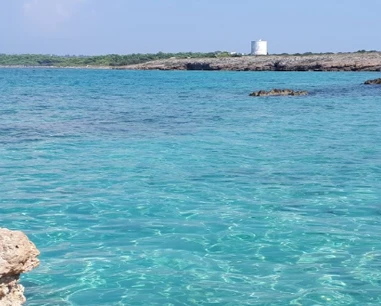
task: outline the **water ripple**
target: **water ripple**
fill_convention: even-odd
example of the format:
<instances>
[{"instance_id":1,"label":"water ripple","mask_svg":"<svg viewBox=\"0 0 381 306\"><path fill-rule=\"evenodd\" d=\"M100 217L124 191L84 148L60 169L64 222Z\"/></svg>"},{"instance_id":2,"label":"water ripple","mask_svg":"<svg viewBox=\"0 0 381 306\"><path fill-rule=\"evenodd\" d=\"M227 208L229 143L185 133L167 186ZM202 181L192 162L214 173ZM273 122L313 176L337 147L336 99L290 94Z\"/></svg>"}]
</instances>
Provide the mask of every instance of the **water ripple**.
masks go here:
<instances>
[{"instance_id":1,"label":"water ripple","mask_svg":"<svg viewBox=\"0 0 381 306\"><path fill-rule=\"evenodd\" d=\"M379 88L361 86L363 80L373 78L370 73L301 73L165 72L54 70L8 70L0 70L0 180L0 213L2 226L24 230L41 250L41 266L23 278L29 305L321 305L377 305L381 303L380 290L381 245L378 234L381 225L380 194L381 186L381 136ZM276 83L312 91L310 96L295 99L291 97L262 99L248 97L249 91L272 88Z\"/></svg>"}]
</instances>

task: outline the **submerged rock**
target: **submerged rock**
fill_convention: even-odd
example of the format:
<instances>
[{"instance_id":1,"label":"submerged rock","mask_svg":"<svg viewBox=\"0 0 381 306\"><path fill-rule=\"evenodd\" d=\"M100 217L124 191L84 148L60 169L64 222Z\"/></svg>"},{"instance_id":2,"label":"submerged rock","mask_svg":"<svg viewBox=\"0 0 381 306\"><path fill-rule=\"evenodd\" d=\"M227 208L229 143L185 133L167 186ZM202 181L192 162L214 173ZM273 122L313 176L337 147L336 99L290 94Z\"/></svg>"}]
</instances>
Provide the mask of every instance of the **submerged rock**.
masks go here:
<instances>
[{"instance_id":1,"label":"submerged rock","mask_svg":"<svg viewBox=\"0 0 381 306\"><path fill-rule=\"evenodd\" d=\"M373 84L381 85L381 78L377 78L379 79L368 80L363 84L370 85L375 85Z\"/></svg>"},{"instance_id":2,"label":"submerged rock","mask_svg":"<svg viewBox=\"0 0 381 306\"><path fill-rule=\"evenodd\" d=\"M18 306L23 304L26 300L23 294L24 292L24 287L18 283L21 272L22 273L30 271L39 265L39 261L36 257L40 254L35 245L29 240L25 234L19 231L11 231L0 227L0 305L5 306Z\"/></svg>"},{"instance_id":3,"label":"submerged rock","mask_svg":"<svg viewBox=\"0 0 381 306\"><path fill-rule=\"evenodd\" d=\"M251 93L250 96L260 97L267 96L299 96L306 95L309 93L306 91L296 91L288 89L273 89L269 91L262 90L254 92Z\"/></svg>"}]
</instances>

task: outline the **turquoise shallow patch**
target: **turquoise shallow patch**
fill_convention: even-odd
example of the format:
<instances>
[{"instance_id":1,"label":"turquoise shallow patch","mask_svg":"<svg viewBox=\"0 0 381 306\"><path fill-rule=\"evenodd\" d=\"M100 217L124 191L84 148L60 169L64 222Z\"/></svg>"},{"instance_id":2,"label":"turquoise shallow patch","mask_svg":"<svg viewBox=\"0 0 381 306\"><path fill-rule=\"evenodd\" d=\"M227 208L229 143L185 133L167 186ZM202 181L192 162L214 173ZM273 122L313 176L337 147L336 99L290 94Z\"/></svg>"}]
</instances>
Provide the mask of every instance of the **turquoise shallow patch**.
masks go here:
<instances>
[{"instance_id":1,"label":"turquoise shallow patch","mask_svg":"<svg viewBox=\"0 0 381 306\"><path fill-rule=\"evenodd\" d=\"M0 75L0 212L1 226L25 231L41 250L41 267L22 277L29 306L56 305L375 305L381 304L381 244L379 236L381 228L381 158L380 87L361 85L364 80L375 78L373 73L177 72L2 69ZM278 87L310 91L310 96L255 98L247 96L251 91Z\"/></svg>"}]
</instances>

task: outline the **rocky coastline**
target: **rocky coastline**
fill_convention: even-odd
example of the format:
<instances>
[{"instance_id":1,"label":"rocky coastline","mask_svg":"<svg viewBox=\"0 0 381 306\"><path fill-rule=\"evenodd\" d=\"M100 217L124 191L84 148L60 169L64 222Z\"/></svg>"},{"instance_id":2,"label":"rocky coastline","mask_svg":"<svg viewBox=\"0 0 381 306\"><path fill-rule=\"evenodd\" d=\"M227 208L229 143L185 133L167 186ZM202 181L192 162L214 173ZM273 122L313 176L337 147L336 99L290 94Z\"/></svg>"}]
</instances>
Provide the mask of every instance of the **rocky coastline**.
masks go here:
<instances>
[{"instance_id":1,"label":"rocky coastline","mask_svg":"<svg viewBox=\"0 0 381 306\"><path fill-rule=\"evenodd\" d=\"M224 58L180 59L174 58L170 59L153 61L141 64L116 67L112 69L149 70L203 70L216 71L220 70L233 71L381 71L381 52L368 52L364 53L349 53L329 54L307 55L279 55L257 56L228 57Z\"/></svg>"},{"instance_id":2,"label":"rocky coastline","mask_svg":"<svg viewBox=\"0 0 381 306\"><path fill-rule=\"evenodd\" d=\"M24 304L26 300L24 296L24 287L19 282L20 275L23 273L28 272L35 268L39 265L38 255L40 254L35 245L29 240L25 234L19 231L11 231L4 228L0 228L0 306L18 306Z\"/></svg>"},{"instance_id":3,"label":"rocky coastline","mask_svg":"<svg viewBox=\"0 0 381 306\"><path fill-rule=\"evenodd\" d=\"M121 66L82 65L74 66L66 66L44 65L37 66L33 65L0 65L0 68L22 68L45 69L74 69L129 70L197 70L216 71L220 70L231 71L367 71L374 72L381 71L381 52L358 52L354 53L318 54L289 55L287 54L281 55L255 56L229 57L205 58L175 58L151 61L140 64Z\"/></svg>"}]
</instances>

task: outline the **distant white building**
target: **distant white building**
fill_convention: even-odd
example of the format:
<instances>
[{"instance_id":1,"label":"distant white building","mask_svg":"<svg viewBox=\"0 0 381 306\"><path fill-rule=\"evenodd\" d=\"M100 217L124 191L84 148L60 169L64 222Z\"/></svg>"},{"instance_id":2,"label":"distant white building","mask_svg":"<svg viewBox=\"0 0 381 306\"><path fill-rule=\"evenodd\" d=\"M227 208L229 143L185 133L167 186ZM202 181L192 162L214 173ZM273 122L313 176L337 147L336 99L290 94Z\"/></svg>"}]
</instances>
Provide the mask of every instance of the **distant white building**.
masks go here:
<instances>
[{"instance_id":1,"label":"distant white building","mask_svg":"<svg viewBox=\"0 0 381 306\"><path fill-rule=\"evenodd\" d=\"M268 46L267 41L263 40L259 39L261 40L256 41L252 41L251 44L251 55L267 55L268 53Z\"/></svg>"}]
</instances>

